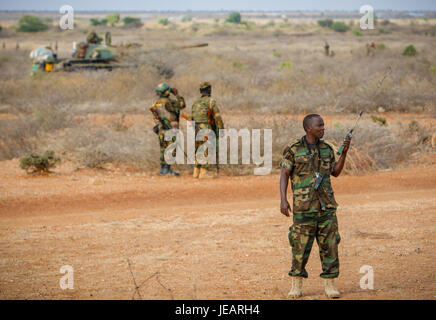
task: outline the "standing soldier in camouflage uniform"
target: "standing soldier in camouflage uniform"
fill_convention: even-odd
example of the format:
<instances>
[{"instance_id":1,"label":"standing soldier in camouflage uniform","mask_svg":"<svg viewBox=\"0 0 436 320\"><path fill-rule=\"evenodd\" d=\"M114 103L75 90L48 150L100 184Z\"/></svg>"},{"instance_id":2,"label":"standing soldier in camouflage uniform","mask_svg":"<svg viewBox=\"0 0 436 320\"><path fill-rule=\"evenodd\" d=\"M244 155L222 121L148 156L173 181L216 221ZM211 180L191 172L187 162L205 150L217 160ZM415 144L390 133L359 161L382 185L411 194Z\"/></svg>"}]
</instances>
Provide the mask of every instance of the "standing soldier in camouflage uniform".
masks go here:
<instances>
[{"instance_id":1,"label":"standing soldier in camouflage uniform","mask_svg":"<svg viewBox=\"0 0 436 320\"><path fill-rule=\"evenodd\" d=\"M165 132L173 128L178 130L179 122L180 110L185 108L185 102L183 97L178 94L178 90L175 88L170 88L167 83L160 83L156 89L156 93L159 97L159 99L155 101L150 109L155 116L155 122L156 124L153 130L159 137L160 151L160 163L161 167L159 173L162 175L170 174L171 175L179 176L179 173L172 171L169 165L166 163L164 158L165 150L172 142L170 141L165 141ZM170 92L175 95L176 99L169 99Z\"/></svg>"},{"instance_id":2,"label":"standing soldier in camouflage uniform","mask_svg":"<svg viewBox=\"0 0 436 320\"><path fill-rule=\"evenodd\" d=\"M224 128L223 122L215 100L211 96L212 85L208 82L204 82L200 84L200 89L201 97L199 98L193 103L191 113L191 119L196 123L196 136L200 129L210 129L214 131L218 139L219 134L219 130ZM202 179L205 178L213 178L213 176L208 173L209 163L204 163L200 164L196 159L194 167L193 177ZM195 152L197 152L198 148L207 140L195 142ZM204 155L207 156L207 149Z\"/></svg>"},{"instance_id":3,"label":"standing soldier in camouflage uniform","mask_svg":"<svg viewBox=\"0 0 436 320\"><path fill-rule=\"evenodd\" d=\"M336 163L333 148L321 139L324 134L324 121L318 114L311 114L304 117L303 124L306 135L290 144L285 148L280 165L282 167L280 181L281 205L280 204L281 213L289 217L289 213L293 211L293 224L290 229L289 239L292 250L292 267L288 274L292 277L292 288L287 296L294 298L302 296L302 279L309 277L305 267L309 258L314 238L317 241L322 265L322 271L320 275L324 280L326 297L337 299L340 295L334 284L334 278L338 277L339 273L338 245L340 241L336 212L337 206L331 184L330 175L337 177L342 171L350 144L351 138L344 141L344 150ZM286 196L289 178L291 179L293 195L293 209L291 209Z\"/></svg>"}]
</instances>

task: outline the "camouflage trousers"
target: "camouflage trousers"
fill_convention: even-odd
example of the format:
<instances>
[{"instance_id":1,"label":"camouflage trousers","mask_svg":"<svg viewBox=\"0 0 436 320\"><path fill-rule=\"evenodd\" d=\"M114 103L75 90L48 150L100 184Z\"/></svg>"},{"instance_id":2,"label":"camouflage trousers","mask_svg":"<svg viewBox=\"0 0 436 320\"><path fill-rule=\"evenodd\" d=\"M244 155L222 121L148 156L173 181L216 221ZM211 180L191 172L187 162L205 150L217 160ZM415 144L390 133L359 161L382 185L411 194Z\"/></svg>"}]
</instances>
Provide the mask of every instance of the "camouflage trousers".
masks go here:
<instances>
[{"instance_id":1,"label":"camouflage trousers","mask_svg":"<svg viewBox=\"0 0 436 320\"><path fill-rule=\"evenodd\" d=\"M160 164L161 166L165 164L166 164L165 157L165 151L168 146L175 141L176 141L176 137L173 138L173 141L165 141L165 134L166 130L159 130L158 135L160 147ZM174 148L173 155L174 157L175 155L176 150Z\"/></svg>"},{"instance_id":2,"label":"camouflage trousers","mask_svg":"<svg viewBox=\"0 0 436 320\"><path fill-rule=\"evenodd\" d=\"M210 166L209 162L204 162L198 161L197 157L195 157L195 162L194 166L198 168L204 167L203 168L209 169ZM211 131L211 127L209 124L203 123L199 123L198 125L197 123L196 137L198 132L201 129L210 129ZM207 141L207 137L205 137L205 139L199 141L195 141L195 154L197 154L197 149ZM208 155L208 149L206 149L203 154L206 159ZM217 149L217 144L216 147Z\"/></svg>"},{"instance_id":3,"label":"camouflage trousers","mask_svg":"<svg viewBox=\"0 0 436 320\"><path fill-rule=\"evenodd\" d=\"M319 252L322 266L322 272L319 277L326 278L334 278L338 277L339 273L338 245L341 239L338 230L338 224L335 210L310 213L294 213L293 218L293 224L290 228L289 237L290 244L292 248L292 267L288 275L295 276L307 278L308 274L305 268L309 258L314 239L316 239L319 248Z\"/></svg>"},{"instance_id":4,"label":"camouflage trousers","mask_svg":"<svg viewBox=\"0 0 436 320\"><path fill-rule=\"evenodd\" d=\"M194 166L198 168L204 167L203 168L209 169L209 164L208 162L200 163L197 159L197 157L196 156ZM202 141L196 141L195 144L195 154L197 154L197 151L198 149L206 140ZM204 157L207 157L208 155L208 150L206 149L204 153Z\"/></svg>"}]
</instances>

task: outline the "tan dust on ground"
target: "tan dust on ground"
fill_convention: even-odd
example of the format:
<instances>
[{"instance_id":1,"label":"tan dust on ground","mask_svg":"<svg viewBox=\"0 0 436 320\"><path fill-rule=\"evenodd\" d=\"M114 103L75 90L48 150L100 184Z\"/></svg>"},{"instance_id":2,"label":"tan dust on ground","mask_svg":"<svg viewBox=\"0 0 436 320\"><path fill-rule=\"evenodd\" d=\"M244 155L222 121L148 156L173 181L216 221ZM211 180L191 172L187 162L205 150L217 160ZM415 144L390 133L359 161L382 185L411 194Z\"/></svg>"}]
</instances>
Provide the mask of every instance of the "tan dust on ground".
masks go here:
<instances>
[{"instance_id":1,"label":"tan dust on ground","mask_svg":"<svg viewBox=\"0 0 436 320\"><path fill-rule=\"evenodd\" d=\"M19 168L17 160L0 162L0 299L132 299L134 286L127 262L128 257L138 284L145 281L139 292L143 299L285 299L291 285L287 274L291 261L291 253L287 238L290 220L279 213L279 178L277 174L266 176L223 177L207 181L199 181L189 177L152 177L134 173L83 170L77 171L66 163L49 177L26 176ZM436 166L429 165L359 176L341 176L333 181L339 207L338 212L339 226L342 239L340 246L341 275L337 284L345 299L436 299L436 258ZM305 299L324 299L317 246L315 243L308 265L309 279L304 282ZM74 268L74 290L60 290L60 267L69 264ZM359 272L362 265L371 265L374 271L374 290L362 290L358 284L362 276Z\"/></svg>"}]
</instances>

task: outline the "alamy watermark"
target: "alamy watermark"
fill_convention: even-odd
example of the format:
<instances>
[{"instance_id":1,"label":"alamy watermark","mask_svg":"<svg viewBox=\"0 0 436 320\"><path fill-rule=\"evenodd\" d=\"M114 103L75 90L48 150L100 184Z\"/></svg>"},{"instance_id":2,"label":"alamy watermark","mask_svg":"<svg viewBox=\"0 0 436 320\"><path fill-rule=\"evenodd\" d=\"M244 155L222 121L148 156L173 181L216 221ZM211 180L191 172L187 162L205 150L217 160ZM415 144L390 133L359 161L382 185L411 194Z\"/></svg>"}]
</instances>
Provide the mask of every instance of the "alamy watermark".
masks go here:
<instances>
[{"instance_id":1,"label":"alamy watermark","mask_svg":"<svg viewBox=\"0 0 436 320\"><path fill-rule=\"evenodd\" d=\"M62 15L59 22L59 25L62 30L66 30L70 29L70 30L74 29L74 10L72 6L68 5L64 5L60 7L59 12L64 15Z\"/></svg>"},{"instance_id":2,"label":"alamy watermark","mask_svg":"<svg viewBox=\"0 0 436 320\"><path fill-rule=\"evenodd\" d=\"M367 265L363 265L360 269L359 272L361 273L365 273L365 274L360 280L360 288L364 290L373 290L374 288L374 271L372 266Z\"/></svg>"},{"instance_id":3,"label":"alamy watermark","mask_svg":"<svg viewBox=\"0 0 436 320\"><path fill-rule=\"evenodd\" d=\"M360 23L360 28L363 30L374 29L374 8L370 5L364 5L360 7L360 13L365 15L361 16Z\"/></svg>"},{"instance_id":4,"label":"alamy watermark","mask_svg":"<svg viewBox=\"0 0 436 320\"><path fill-rule=\"evenodd\" d=\"M185 136L181 130L177 129L167 130L165 134L165 141L171 141L171 143L165 150L164 158L167 164L193 164L196 162L202 164L220 164L239 164L239 138L241 138L242 146L242 151L241 164L247 165L251 163L263 167L254 168L254 175L266 175L270 173L272 168L272 129L263 129L263 141L261 141L261 129L220 129L218 140L214 131L209 129L201 129L196 133L194 128L196 122L188 121L186 137L187 141L186 154L184 148ZM203 142L195 152L195 141L201 141ZM230 143L229 154L230 160L228 163L228 140ZM261 154L261 146L263 143L263 157Z\"/></svg>"},{"instance_id":5,"label":"alamy watermark","mask_svg":"<svg viewBox=\"0 0 436 320\"><path fill-rule=\"evenodd\" d=\"M68 265L65 265L60 268L60 273L65 275L60 278L59 284L61 289L63 290L70 289L74 289L74 270L72 266Z\"/></svg>"}]
</instances>

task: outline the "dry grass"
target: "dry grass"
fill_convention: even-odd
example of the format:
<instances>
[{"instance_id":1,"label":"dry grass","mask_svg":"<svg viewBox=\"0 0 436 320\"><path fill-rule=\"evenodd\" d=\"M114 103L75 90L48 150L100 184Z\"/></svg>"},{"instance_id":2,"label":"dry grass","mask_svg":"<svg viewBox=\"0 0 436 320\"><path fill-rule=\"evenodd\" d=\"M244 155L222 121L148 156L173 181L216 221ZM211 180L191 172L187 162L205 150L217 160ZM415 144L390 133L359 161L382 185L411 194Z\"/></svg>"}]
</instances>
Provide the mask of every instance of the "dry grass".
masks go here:
<instances>
[{"instance_id":1,"label":"dry grass","mask_svg":"<svg viewBox=\"0 0 436 320\"><path fill-rule=\"evenodd\" d=\"M50 149L85 166L100 167L108 163L118 163L153 171L157 166L158 145L149 123L138 123L122 128L116 122L110 126L86 122L89 114L126 115L148 114L147 108L155 97L154 86L164 80L180 90L189 106L198 95L198 84L205 80L213 82L213 95L218 99L220 107L227 116L225 126L239 128L273 128L273 164L276 168L289 137L301 136L302 130L279 121L268 125L258 119L273 114L294 114L314 112L323 114L352 113L362 110L373 112L382 107L385 111L408 112L435 112L436 90L436 75L432 68L436 65L435 45L432 37L410 32L411 26L391 25L392 34L384 35L375 34L357 37L350 33L344 34L330 33L318 27L315 21L291 20L286 22L276 19L274 25L265 19L251 19L247 25L233 25L208 19L184 23L172 22L166 28L154 22L146 23L142 29L96 28L98 32L112 30L114 43L139 42L143 47L129 50L120 61L137 64L137 68L95 72L55 73L29 77L31 63L28 57L30 49L59 40L60 56L68 56L72 41L83 39L86 20L79 21L79 27L67 34L53 30L31 36L15 33L10 27L6 32L7 50L0 49L0 112L17 115L17 120L2 120L0 128L1 138L0 159L16 157L36 148ZM355 142L355 149L350 152L350 162L345 169L349 172L392 167L406 160L407 154L428 144L427 140L416 143L417 132L405 137L398 134L405 131L397 125L382 127L366 121L357 134L365 138ZM346 126L331 127L327 138L338 145L347 131ZM385 45L385 49L377 50L374 55L366 56L365 44L374 40ZM418 57L405 57L401 55L403 47L412 42L418 50ZM222 166L231 174L252 172L252 166ZM209 47L200 49L174 50L177 46L208 41ZM254 116L246 121L233 121L231 113L241 111ZM324 40L328 41L336 56L327 58L323 53ZM434 25L413 25L413 30L425 31ZM14 50L16 41L20 41L20 50ZM393 72L386 75L388 65Z\"/></svg>"}]
</instances>

